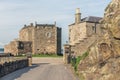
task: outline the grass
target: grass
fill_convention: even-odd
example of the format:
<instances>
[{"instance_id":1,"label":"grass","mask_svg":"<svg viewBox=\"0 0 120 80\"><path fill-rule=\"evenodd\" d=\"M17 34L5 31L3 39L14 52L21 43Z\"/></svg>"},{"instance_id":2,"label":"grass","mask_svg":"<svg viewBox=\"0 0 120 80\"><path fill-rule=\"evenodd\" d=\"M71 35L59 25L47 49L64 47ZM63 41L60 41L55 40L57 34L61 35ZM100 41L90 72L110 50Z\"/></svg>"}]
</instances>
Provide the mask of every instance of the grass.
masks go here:
<instances>
[{"instance_id":1,"label":"grass","mask_svg":"<svg viewBox=\"0 0 120 80\"><path fill-rule=\"evenodd\" d=\"M63 55L50 54L36 54L32 55L32 57L63 57Z\"/></svg>"},{"instance_id":2,"label":"grass","mask_svg":"<svg viewBox=\"0 0 120 80\"><path fill-rule=\"evenodd\" d=\"M73 58L71 61L71 63L74 68L75 72L79 71L78 70L78 66L81 60L83 60L87 57L89 53L87 52L86 52L81 56L76 57L78 58Z\"/></svg>"},{"instance_id":3,"label":"grass","mask_svg":"<svg viewBox=\"0 0 120 80\"><path fill-rule=\"evenodd\" d=\"M87 51L81 56L76 57L78 58L73 58L71 59L71 63L74 68L75 73L80 79L81 80L85 80L84 76L83 75L79 73L78 68L79 63L80 65L80 61L85 59L89 54L89 52Z\"/></svg>"},{"instance_id":4,"label":"grass","mask_svg":"<svg viewBox=\"0 0 120 80\"><path fill-rule=\"evenodd\" d=\"M63 55L62 54L56 55L58 54L33 54L32 57L63 57ZM24 54L25 55L21 54L21 55L14 56L17 57L28 57Z\"/></svg>"},{"instance_id":5,"label":"grass","mask_svg":"<svg viewBox=\"0 0 120 80\"><path fill-rule=\"evenodd\" d=\"M76 65L75 63L74 70L77 71L78 70L78 66L80 62L81 58L82 60L81 56L78 56L76 60Z\"/></svg>"}]
</instances>

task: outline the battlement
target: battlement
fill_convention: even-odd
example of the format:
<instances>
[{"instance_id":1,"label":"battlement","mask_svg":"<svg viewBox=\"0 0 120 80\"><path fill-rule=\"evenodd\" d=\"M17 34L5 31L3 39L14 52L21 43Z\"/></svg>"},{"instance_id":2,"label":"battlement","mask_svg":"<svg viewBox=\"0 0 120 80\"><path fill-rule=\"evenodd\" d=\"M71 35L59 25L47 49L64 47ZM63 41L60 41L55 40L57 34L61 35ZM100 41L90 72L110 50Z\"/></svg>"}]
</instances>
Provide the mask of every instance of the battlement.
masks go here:
<instances>
[{"instance_id":1,"label":"battlement","mask_svg":"<svg viewBox=\"0 0 120 80\"><path fill-rule=\"evenodd\" d=\"M57 25L53 24L36 24L36 27L47 27L45 26L50 27L55 27Z\"/></svg>"},{"instance_id":2,"label":"battlement","mask_svg":"<svg viewBox=\"0 0 120 80\"><path fill-rule=\"evenodd\" d=\"M34 28L40 29L43 28L56 28L56 25L54 24L36 24Z\"/></svg>"},{"instance_id":3,"label":"battlement","mask_svg":"<svg viewBox=\"0 0 120 80\"><path fill-rule=\"evenodd\" d=\"M56 23L54 24L37 24L36 22L35 26L33 23L30 23L30 25L26 25L25 23L24 27L20 30L31 28L31 27L34 28L40 29L41 28L52 28L56 27Z\"/></svg>"},{"instance_id":4,"label":"battlement","mask_svg":"<svg viewBox=\"0 0 120 80\"><path fill-rule=\"evenodd\" d=\"M21 30L29 28L34 27L33 23L30 23L30 25L26 25L26 23L24 26Z\"/></svg>"}]
</instances>

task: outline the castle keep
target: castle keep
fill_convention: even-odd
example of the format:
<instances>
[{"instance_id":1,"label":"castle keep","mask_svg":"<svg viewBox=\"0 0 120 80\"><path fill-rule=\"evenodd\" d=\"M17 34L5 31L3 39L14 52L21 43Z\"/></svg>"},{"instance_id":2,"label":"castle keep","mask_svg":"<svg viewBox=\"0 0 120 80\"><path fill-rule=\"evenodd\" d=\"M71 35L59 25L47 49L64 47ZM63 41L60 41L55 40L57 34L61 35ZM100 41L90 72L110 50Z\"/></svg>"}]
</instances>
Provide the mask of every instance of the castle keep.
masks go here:
<instances>
[{"instance_id":1,"label":"castle keep","mask_svg":"<svg viewBox=\"0 0 120 80\"><path fill-rule=\"evenodd\" d=\"M25 52L30 52L34 54L60 54L61 52L61 28L57 27L56 28L56 24L37 24L33 25L32 23L29 25L24 25L24 27L20 30L19 35L19 39L11 42L11 43L5 46L5 53L9 53L7 52L14 54L14 55L18 54L27 53Z\"/></svg>"}]
</instances>

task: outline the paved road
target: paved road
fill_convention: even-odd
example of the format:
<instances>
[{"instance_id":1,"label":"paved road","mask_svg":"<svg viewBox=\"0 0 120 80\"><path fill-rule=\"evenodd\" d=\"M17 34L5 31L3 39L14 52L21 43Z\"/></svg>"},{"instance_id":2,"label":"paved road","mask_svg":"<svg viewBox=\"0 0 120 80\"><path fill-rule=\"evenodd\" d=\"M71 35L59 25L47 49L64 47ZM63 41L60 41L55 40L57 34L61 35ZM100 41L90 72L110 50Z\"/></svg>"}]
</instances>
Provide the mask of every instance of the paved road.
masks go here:
<instances>
[{"instance_id":1,"label":"paved road","mask_svg":"<svg viewBox=\"0 0 120 80\"><path fill-rule=\"evenodd\" d=\"M33 66L22 69L9 74L1 78L0 80L75 80L74 76L73 75L69 69L67 68L66 67L63 63L62 58L33 58L33 64L34 62Z\"/></svg>"}]
</instances>

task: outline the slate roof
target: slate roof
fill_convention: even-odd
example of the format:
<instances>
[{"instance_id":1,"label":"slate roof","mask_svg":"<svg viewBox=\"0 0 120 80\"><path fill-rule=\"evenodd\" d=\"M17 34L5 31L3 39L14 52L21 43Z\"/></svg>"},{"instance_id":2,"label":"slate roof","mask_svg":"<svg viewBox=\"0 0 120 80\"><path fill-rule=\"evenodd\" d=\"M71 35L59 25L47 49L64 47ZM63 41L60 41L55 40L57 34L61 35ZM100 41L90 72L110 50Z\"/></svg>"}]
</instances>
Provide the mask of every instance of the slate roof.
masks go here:
<instances>
[{"instance_id":1,"label":"slate roof","mask_svg":"<svg viewBox=\"0 0 120 80\"><path fill-rule=\"evenodd\" d=\"M82 19L81 20L81 21L86 22L93 22L97 23L103 18L101 17L89 16L90 17L86 17Z\"/></svg>"},{"instance_id":2,"label":"slate roof","mask_svg":"<svg viewBox=\"0 0 120 80\"><path fill-rule=\"evenodd\" d=\"M104 19L102 17L90 16L81 19L81 22L92 22L92 23L99 23L99 22L101 19ZM71 25L75 25L75 23L72 24ZM69 25L70 26L70 25Z\"/></svg>"}]
</instances>

